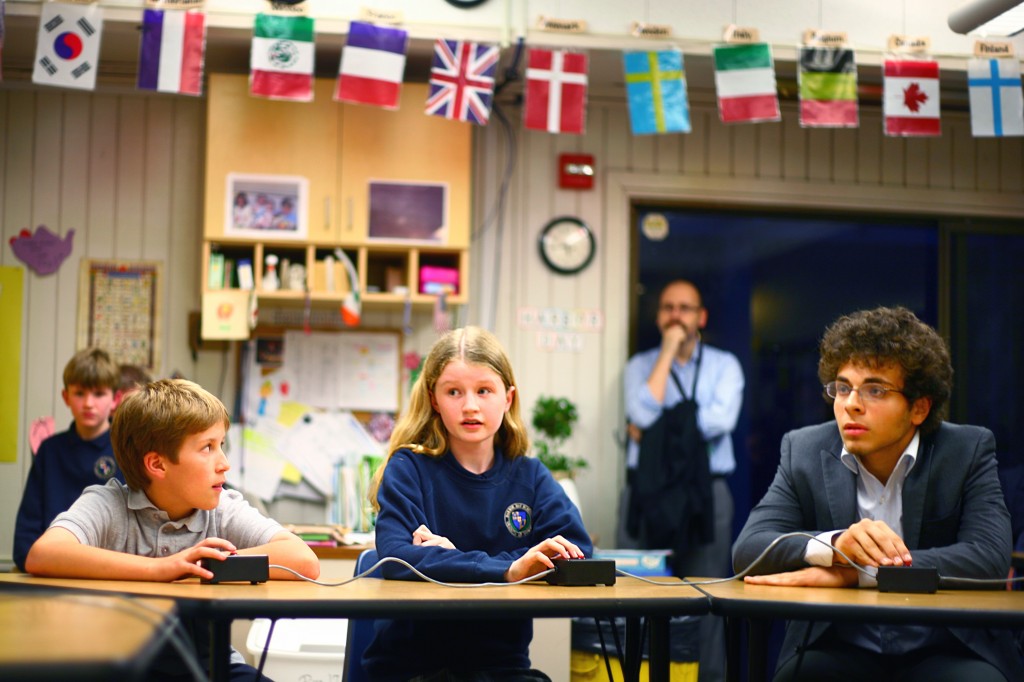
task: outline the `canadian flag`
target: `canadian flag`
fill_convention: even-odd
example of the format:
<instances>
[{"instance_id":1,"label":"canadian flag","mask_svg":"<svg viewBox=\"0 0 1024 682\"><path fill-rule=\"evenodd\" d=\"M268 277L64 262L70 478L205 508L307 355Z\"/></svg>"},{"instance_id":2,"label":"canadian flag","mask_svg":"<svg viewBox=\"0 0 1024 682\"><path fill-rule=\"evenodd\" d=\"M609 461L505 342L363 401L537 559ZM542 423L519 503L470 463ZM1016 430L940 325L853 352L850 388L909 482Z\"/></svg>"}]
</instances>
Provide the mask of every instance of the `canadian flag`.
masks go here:
<instances>
[{"instance_id":1,"label":"canadian flag","mask_svg":"<svg viewBox=\"0 0 1024 682\"><path fill-rule=\"evenodd\" d=\"M587 85L587 55L580 53L533 49L529 53L525 99L524 121L526 129L543 130L553 133L565 133L584 134Z\"/></svg>"},{"instance_id":2,"label":"canadian flag","mask_svg":"<svg viewBox=\"0 0 1024 682\"><path fill-rule=\"evenodd\" d=\"M939 72L938 62L933 60L885 60L884 65L883 107L885 126L885 135L890 136L937 136L941 135Z\"/></svg>"}]
</instances>

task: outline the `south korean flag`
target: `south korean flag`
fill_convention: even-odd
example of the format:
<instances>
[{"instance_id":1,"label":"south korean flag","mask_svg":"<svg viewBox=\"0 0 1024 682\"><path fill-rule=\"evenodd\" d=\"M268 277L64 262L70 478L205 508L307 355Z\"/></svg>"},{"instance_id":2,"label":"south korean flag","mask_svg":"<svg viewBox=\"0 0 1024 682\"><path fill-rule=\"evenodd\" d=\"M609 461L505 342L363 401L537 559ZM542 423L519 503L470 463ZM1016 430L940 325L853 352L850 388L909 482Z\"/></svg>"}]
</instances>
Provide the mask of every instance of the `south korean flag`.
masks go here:
<instances>
[{"instance_id":1,"label":"south korean flag","mask_svg":"<svg viewBox=\"0 0 1024 682\"><path fill-rule=\"evenodd\" d=\"M90 90L95 90L100 41L102 30L102 11L96 4L81 5L48 2L42 4L35 62L32 81L39 84Z\"/></svg>"}]
</instances>

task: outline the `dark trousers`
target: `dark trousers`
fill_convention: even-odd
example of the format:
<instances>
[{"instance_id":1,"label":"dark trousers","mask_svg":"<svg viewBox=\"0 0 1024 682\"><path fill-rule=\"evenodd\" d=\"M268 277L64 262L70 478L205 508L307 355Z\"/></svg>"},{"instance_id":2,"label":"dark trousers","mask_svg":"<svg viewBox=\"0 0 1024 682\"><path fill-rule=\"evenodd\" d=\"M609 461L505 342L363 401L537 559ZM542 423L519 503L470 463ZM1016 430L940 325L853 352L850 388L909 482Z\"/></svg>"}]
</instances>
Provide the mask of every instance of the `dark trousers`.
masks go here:
<instances>
[{"instance_id":1,"label":"dark trousers","mask_svg":"<svg viewBox=\"0 0 1024 682\"><path fill-rule=\"evenodd\" d=\"M875 653L825 635L822 641L799 653L777 671L773 682L797 682L801 681L828 682L966 682L1007 682L1001 672L991 664L979 658L963 645L931 647L901 655L891 655Z\"/></svg>"},{"instance_id":2,"label":"dark trousers","mask_svg":"<svg viewBox=\"0 0 1024 682\"><path fill-rule=\"evenodd\" d=\"M731 574L731 545L734 508L732 495L726 479L721 476L712 479L712 491L715 511L714 540L697 548L687 556L673 561L677 577L726 577ZM723 618L716 616L701 616L700 621L699 682L720 682L725 679L725 631Z\"/></svg>"}]
</instances>

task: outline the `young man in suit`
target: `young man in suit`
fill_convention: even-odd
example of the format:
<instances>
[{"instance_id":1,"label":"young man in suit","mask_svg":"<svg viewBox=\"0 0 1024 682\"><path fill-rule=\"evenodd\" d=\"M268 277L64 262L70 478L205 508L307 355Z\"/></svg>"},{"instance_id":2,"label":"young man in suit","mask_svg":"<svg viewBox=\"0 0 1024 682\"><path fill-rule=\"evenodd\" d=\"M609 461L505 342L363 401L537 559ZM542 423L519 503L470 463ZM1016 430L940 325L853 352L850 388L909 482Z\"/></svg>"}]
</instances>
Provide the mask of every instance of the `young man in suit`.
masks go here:
<instances>
[{"instance_id":1,"label":"young man in suit","mask_svg":"<svg viewBox=\"0 0 1024 682\"><path fill-rule=\"evenodd\" d=\"M1010 523L998 479L993 433L982 427L955 425L942 421L952 384L952 366L944 339L906 308L880 308L841 317L824 333L818 374L834 407L835 421L790 432L783 439L779 468L770 489L752 512L732 551L735 570L745 570L767 546L783 534L800 530L819 539L797 536L780 541L745 579L749 583L793 586L874 587L874 579L850 566L838 550L873 574L879 566L937 567L940 576L997 579L1007 576L1011 550ZM886 679L944 681L999 681L1024 679L1024 667L1009 631L919 626L792 621L788 623L775 677L776 682L809 679L849 680Z\"/></svg>"}]
</instances>

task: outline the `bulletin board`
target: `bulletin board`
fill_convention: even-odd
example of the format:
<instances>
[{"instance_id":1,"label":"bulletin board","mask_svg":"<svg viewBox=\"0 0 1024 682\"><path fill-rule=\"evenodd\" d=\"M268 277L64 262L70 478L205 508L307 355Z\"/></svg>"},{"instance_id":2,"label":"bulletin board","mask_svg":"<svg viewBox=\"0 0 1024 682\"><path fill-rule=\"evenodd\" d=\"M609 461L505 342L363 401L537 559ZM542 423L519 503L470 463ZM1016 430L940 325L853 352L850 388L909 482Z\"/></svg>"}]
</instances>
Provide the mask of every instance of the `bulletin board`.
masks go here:
<instances>
[{"instance_id":1,"label":"bulletin board","mask_svg":"<svg viewBox=\"0 0 1024 682\"><path fill-rule=\"evenodd\" d=\"M328 410L399 412L401 405L401 330L362 330L334 329L329 330L273 329L258 327L252 335L253 351L250 355L244 382L249 415L274 411L274 401L291 401Z\"/></svg>"},{"instance_id":2,"label":"bulletin board","mask_svg":"<svg viewBox=\"0 0 1024 682\"><path fill-rule=\"evenodd\" d=\"M117 363L140 365L153 373L159 373L162 270L162 263L155 261L123 261L82 259L80 272L78 321L78 348L99 347L109 352Z\"/></svg>"}]
</instances>

